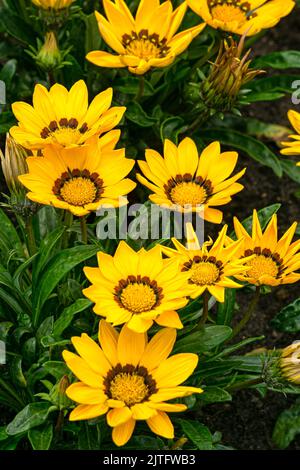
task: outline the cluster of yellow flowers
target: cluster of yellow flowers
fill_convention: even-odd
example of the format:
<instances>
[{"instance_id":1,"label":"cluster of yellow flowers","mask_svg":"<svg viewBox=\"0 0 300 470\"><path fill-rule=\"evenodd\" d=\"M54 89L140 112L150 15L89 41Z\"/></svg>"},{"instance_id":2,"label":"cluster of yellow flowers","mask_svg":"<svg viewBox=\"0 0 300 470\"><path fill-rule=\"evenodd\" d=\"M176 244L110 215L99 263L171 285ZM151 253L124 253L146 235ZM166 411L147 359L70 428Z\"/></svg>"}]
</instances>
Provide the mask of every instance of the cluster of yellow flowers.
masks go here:
<instances>
[{"instance_id":1,"label":"cluster of yellow flowers","mask_svg":"<svg viewBox=\"0 0 300 470\"><path fill-rule=\"evenodd\" d=\"M254 209L251 235L235 217L235 240L227 236L227 226L223 227L215 241L210 239L201 246L191 224L187 224L187 246L173 238L174 250L158 244L149 250L133 251L124 240L120 242L114 256L99 251L97 268L86 267L84 272L92 284L82 292L94 303L94 312L102 317L99 328L99 346L86 334L71 339L78 355L64 350L64 358L69 368L79 380L67 389L67 395L79 404L70 415L71 420L84 420L107 414L107 424L113 428L112 436L116 445L124 445L131 437L137 420L145 420L154 433L167 438L174 438L174 428L166 412L179 412L186 409L185 405L165 401L203 391L199 388L180 385L196 370L198 355L185 353L169 356L176 340L176 330L183 327L178 311L192 299L208 292L223 303L225 288L241 288L240 280L256 286L294 283L300 279L300 241L292 242L296 227L296 223L279 239L277 232L277 220L274 214L264 232ZM119 124L125 111L125 107L111 107L112 88L102 91L89 105L87 86L80 80L69 91L57 83L48 90L41 85L36 85L33 96L33 106L22 102L14 103L13 110L18 122L9 133L21 146L39 154L27 158L28 172L18 178L29 191L27 197L33 201L67 210L80 217L105 205L118 206L135 187L136 183L127 177L134 165L134 160L125 157L125 149L115 149L120 137L120 131L113 129ZM102 67L126 67L135 74L143 74L152 67L165 67L171 63L207 25L242 34L254 34L275 24L293 8L295 2L291 0L281 1L189 0L173 10L171 1L141 0L134 19L124 0L103 0L106 17L96 12L100 32L104 40L118 55L102 51L91 51L86 59ZM153 203L183 211L187 204L195 213L201 205L205 220L217 224L221 223L223 215L219 207L228 203L244 187L237 181L245 174L243 170L232 176L239 155L235 152L221 152L219 142L213 142L199 154L193 139L185 138L177 145L165 139L163 156L153 149L146 149L146 160L138 162L141 173L137 173L137 180L152 191L149 198ZM177 34L188 5L205 21L199 25ZM38 6L56 9L68 7L71 1L57 1L33 0ZM300 152L300 136L294 136L295 140L284 153ZM163 328L148 341L146 332L155 322ZM290 118L296 130L300 131L300 115L290 113ZM119 333L114 326L124 325Z\"/></svg>"}]
</instances>

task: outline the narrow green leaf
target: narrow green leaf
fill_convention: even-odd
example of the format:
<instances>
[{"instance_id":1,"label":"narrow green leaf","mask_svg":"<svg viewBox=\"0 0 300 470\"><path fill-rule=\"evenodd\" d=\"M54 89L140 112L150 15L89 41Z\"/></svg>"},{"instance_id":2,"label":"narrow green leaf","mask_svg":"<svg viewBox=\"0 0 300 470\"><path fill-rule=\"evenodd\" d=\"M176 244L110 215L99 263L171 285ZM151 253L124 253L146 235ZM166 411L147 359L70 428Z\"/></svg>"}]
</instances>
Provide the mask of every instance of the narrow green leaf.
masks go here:
<instances>
[{"instance_id":1,"label":"narrow green leaf","mask_svg":"<svg viewBox=\"0 0 300 470\"><path fill-rule=\"evenodd\" d=\"M288 409L283 411L279 416L276 422L273 433L272 438L277 447L281 449L286 449L298 434L300 434L300 403L298 400L293 406Z\"/></svg>"},{"instance_id":2,"label":"narrow green leaf","mask_svg":"<svg viewBox=\"0 0 300 470\"><path fill-rule=\"evenodd\" d=\"M281 70L285 70L289 68L300 68L300 51L294 50L290 50L284 51L273 52L257 58L253 60L251 65L255 68L264 68L269 67L275 69Z\"/></svg>"},{"instance_id":3,"label":"narrow green leaf","mask_svg":"<svg viewBox=\"0 0 300 470\"><path fill-rule=\"evenodd\" d=\"M55 321L53 331L53 335L59 337L64 331L71 323L75 315L85 310L91 306L92 302L87 299L80 298L76 300L73 304L65 308L59 318Z\"/></svg>"},{"instance_id":4,"label":"narrow green leaf","mask_svg":"<svg viewBox=\"0 0 300 470\"><path fill-rule=\"evenodd\" d=\"M179 352L189 352L200 353L211 350L228 339L232 333L232 329L227 326L223 326L206 326L203 330L192 333L182 338L176 342L175 346L174 351Z\"/></svg>"}]
</instances>

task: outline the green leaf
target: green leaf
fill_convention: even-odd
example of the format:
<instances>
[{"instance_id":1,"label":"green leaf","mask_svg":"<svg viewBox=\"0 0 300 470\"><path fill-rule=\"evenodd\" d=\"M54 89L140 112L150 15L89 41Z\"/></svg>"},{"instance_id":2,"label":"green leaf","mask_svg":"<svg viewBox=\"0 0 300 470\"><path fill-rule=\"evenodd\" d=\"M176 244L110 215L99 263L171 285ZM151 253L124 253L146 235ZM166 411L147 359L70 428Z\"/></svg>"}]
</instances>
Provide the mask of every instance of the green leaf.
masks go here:
<instances>
[{"instance_id":1,"label":"green leaf","mask_svg":"<svg viewBox=\"0 0 300 470\"><path fill-rule=\"evenodd\" d=\"M40 246L39 251L38 259L33 271L33 284L36 284L36 282L40 273L49 259L49 258L53 256L53 251L57 243L61 237L64 232L64 228L58 228L47 236L43 238Z\"/></svg>"},{"instance_id":2,"label":"green leaf","mask_svg":"<svg viewBox=\"0 0 300 470\"><path fill-rule=\"evenodd\" d=\"M10 248L15 250L19 255L24 256L22 244L19 237L17 232L11 220L6 216L5 212L1 209L0 210L0 221L1 233L1 237L5 237L5 238L8 242Z\"/></svg>"},{"instance_id":3,"label":"green leaf","mask_svg":"<svg viewBox=\"0 0 300 470\"><path fill-rule=\"evenodd\" d=\"M266 93L272 93L276 92L281 93L292 93L294 90L293 85L294 81L299 78L295 75L285 75L275 75L251 81L246 84L246 88L251 90L252 92L261 93L265 92ZM245 98L248 99L248 94Z\"/></svg>"},{"instance_id":4,"label":"green leaf","mask_svg":"<svg viewBox=\"0 0 300 470\"><path fill-rule=\"evenodd\" d=\"M17 386L17 387L26 388L27 386L27 382L23 373L22 366L22 357L18 356L14 356L10 359L9 363L10 369L10 375L12 379L13 384Z\"/></svg>"},{"instance_id":5,"label":"green leaf","mask_svg":"<svg viewBox=\"0 0 300 470\"><path fill-rule=\"evenodd\" d=\"M269 67L274 69L283 70L290 68L300 68L300 52L296 50L285 51L273 52L257 58L252 61L252 67L257 68L264 68Z\"/></svg>"},{"instance_id":6,"label":"green leaf","mask_svg":"<svg viewBox=\"0 0 300 470\"><path fill-rule=\"evenodd\" d=\"M276 422L273 433L272 438L277 447L281 449L286 449L298 434L300 434L300 403L298 400L292 407L288 409L283 411L279 416Z\"/></svg>"},{"instance_id":7,"label":"green leaf","mask_svg":"<svg viewBox=\"0 0 300 470\"><path fill-rule=\"evenodd\" d=\"M141 127L152 127L157 121L157 119L153 117L148 115L143 109L139 103L135 102L131 102L127 104L126 115L125 115L127 119L131 121L137 125Z\"/></svg>"},{"instance_id":8,"label":"green leaf","mask_svg":"<svg viewBox=\"0 0 300 470\"><path fill-rule=\"evenodd\" d=\"M96 254L99 248L96 246L77 246L75 247L63 250L55 255L45 267L34 293L33 300L34 315L33 322L36 325L38 321L39 314L44 304L47 300L54 289L63 277L76 266Z\"/></svg>"},{"instance_id":9,"label":"green leaf","mask_svg":"<svg viewBox=\"0 0 300 470\"><path fill-rule=\"evenodd\" d=\"M179 133L185 129L185 123L183 119L179 116L172 116L163 121L160 128L160 132L161 140L163 141L166 139L168 139L176 143L177 143Z\"/></svg>"},{"instance_id":10,"label":"green leaf","mask_svg":"<svg viewBox=\"0 0 300 470\"><path fill-rule=\"evenodd\" d=\"M33 403L29 404L21 411L17 414L11 423L7 426L6 431L8 435L16 435L27 431L30 429L40 425L45 422L51 409L49 407L49 403L41 402L39 403Z\"/></svg>"},{"instance_id":11,"label":"green leaf","mask_svg":"<svg viewBox=\"0 0 300 470\"><path fill-rule=\"evenodd\" d=\"M49 316L42 322L38 329L36 334L36 338L39 343L41 343L42 338L44 337L52 334L54 326L54 318L53 316Z\"/></svg>"},{"instance_id":12,"label":"green leaf","mask_svg":"<svg viewBox=\"0 0 300 470\"><path fill-rule=\"evenodd\" d=\"M53 436L53 428L52 423L47 423L43 425L29 430L28 434L28 438L30 442L33 449L34 450L47 450L50 448Z\"/></svg>"},{"instance_id":13,"label":"green leaf","mask_svg":"<svg viewBox=\"0 0 300 470\"><path fill-rule=\"evenodd\" d=\"M206 404L211 403L222 402L227 401L231 401L232 399L231 395L225 390L219 387L215 386L205 386L204 388L203 386L204 392L200 394L199 394L198 398L200 401L204 401Z\"/></svg>"},{"instance_id":14,"label":"green leaf","mask_svg":"<svg viewBox=\"0 0 300 470\"><path fill-rule=\"evenodd\" d=\"M81 450L100 450L101 441L101 437L100 426L92 426L85 422L85 423L82 424L80 431L78 435L78 449Z\"/></svg>"},{"instance_id":15,"label":"green leaf","mask_svg":"<svg viewBox=\"0 0 300 470\"><path fill-rule=\"evenodd\" d=\"M192 422L187 420L179 419L179 422L184 433L192 442L192 443L196 445L197 449L202 450L213 450L213 441L212 436L208 428L202 424L195 421Z\"/></svg>"},{"instance_id":16,"label":"green leaf","mask_svg":"<svg viewBox=\"0 0 300 470\"><path fill-rule=\"evenodd\" d=\"M92 302L87 299L80 298L76 300L73 304L65 308L59 318L55 321L53 331L53 336L60 336L64 331L71 323L75 315L85 310L91 306Z\"/></svg>"},{"instance_id":17,"label":"green leaf","mask_svg":"<svg viewBox=\"0 0 300 470\"><path fill-rule=\"evenodd\" d=\"M176 342L175 346L174 351L179 352L190 352L201 353L205 351L209 351L225 341L231 336L232 329L227 326L206 326L203 330L192 333L182 338Z\"/></svg>"},{"instance_id":18,"label":"green leaf","mask_svg":"<svg viewBox=\"0 0 300 470\"><path fill-rule=\"evenodd\" d=\"M16 72L17 65L17 61L15 59L11 59L3 66L0 72L0 80L2 80L5 84L7 88L11 85L12 80Z\"/></svg>"},{"instance_id":19,"label":"green leaf","mask_svg":"<svg viewBox=\"0 0 300 470\"><path fill-rule=\"evenodd\" d=\"M234 289L226 289L225 292L225 299L224 303L220 303L218 304L217 315L217 319L216 323L219 325L225 325L230 326L231 324L234 312L235 303L236 295L236 290Z\"/></svg>"},{"instance_id":20,"label":"green leaf","mask_svg":"<svg viewBox=\"0 0 300 470\"><path fill-rule=\"evenodd\" d=\"M300 297L293 302L285 307L272 319L271 323L273 327L277 330L282 331L288 333L296 333L300 331Z\"/></svg>"},{"instance_id":21,"label":"green leaf","mask_svg":"<svg viewBox=\"0 0 300 470\"><path fill-rule=\"evenodd\" d=\"M59 379L63 376L69 374L70 372L68 368L64 362L58 361L48 361L43 364L43 368L50 374L58 380Z\"/></svg>"},{"instance_id":22,"label":"green leaf","mask_svg":"<svg viewBox=\"0 0 300 470\"><path fill-rule=\"evenodd\" d=\"M139 78L137 77L125 76L127 77L122 77L115 80L114 83L114 90L118 90L122 93L136 96L139 90L140 82ZM151 96L153 95L155 91L151 83L146 80L144 80L144 89L143 96L148 97L146 96ZM126 111L126 115L127 117L127 113Z\"/></svg>"},{"instance_id":23,"label":"green leaf","mask_svg":"<svg viewBox=\"0 0 300 470\"><path fill-rule=\"evenodd\" d=\"M282 158L281 163L284 173L291 179L297 183L300 184L300 167L296 166L296 162L291 160L285 159L287 158Z\"/></svg>"},{"instance_id":24,"label":"green leaf","mask_svg":"<svg viewBox=\"0 0 300 470\"><path fill-rule=\"evenodd\" d=\"M204 140L213 140L217 138L222 144L235 148L244 152L256 161L265 166L271 168L278 177L281 177L283 172L280 161L276 155L264 144L253 137L245 135L243 133L233 130L221 128L205 129Z\"/></svg>"}]
</instances>

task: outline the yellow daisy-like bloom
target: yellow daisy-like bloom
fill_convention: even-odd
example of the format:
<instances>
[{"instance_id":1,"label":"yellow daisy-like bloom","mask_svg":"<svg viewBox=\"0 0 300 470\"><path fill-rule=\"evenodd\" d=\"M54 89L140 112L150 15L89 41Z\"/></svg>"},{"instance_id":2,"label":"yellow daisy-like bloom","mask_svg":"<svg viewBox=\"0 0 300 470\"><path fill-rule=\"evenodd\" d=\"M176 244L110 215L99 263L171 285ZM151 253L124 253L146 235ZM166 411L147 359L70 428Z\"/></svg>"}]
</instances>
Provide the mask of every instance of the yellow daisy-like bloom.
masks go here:
<instances>
[{"instance_id":1,"label":"yellow daisy-like bloom","mask_svg":"<svg viewBox=\"0 0 300 470\"><path fill-rule=\"evenodd\" d=\"M83 290L84 295L95 303L94 312L106 318L108 322L118 325L128 322L128 327L138 332L144 332L150 328L155 320L159 325L177 328L182 328L182 324L176 311L187 304L186 296L191 291L187 282L189 275L180 272L179 265L176 260L163 259L159 244L148 251L142 249L136 253L125 242L121 241L113 257L103 252L98 253L99 268L85 267L84 272L93 285Z\"/></svg>"},{"instance_id":2,"label":"yellow daisy-like bloom","mask_svg":"<svg viewBox=\"0 0 300 470\"><path fill-rule=\"evenodd\" d=\"M137 421L145 420L152 432L166 438L172 439L174 435L174 428L166 412L180 412L185 411L187 407L183 404L165 403L169 400L203 392L200 388L185 386L180 385L192 374L198 363L198 358L196 354L186 353L169 356L173 348L176 338L176 330L169 328L162 329L148 342L146 334L134 332L125 326L121 330L120 334L109 324L102 319L99 328L99 339L100 347L86 334L72 338L72 342L79 355L65 350L63 354L64 359L70 369L80 381L69 386L66 392L67 396L79 404L70 414L70 420L74 421L91 419L107 413L107 424L113 428L112 437L115 444L119 446L126 444L131 437Z\"/></svg>"},{"instance_id":3,"label":"yellow daisy-like bloom","mask_svg":"<svg viewBox=\"0 0 300 470\"><path fill-rule=\"evenodd\" d=\"M40 8L45 9L50 9L59 10L64 9L70 6L74 1L75 0L32 0L33 3Z\"/></svg>"},{"instance_id":4,"label":"yellow daisy-like bloom","mask_svg":"<svg viewBox=\"0 0 300 470\"><path fill-rule=\"evenodd\" d=\"M256 210L254 210L253 215L252 236L250 236L238 219L234 217L234 225L237 238L243 238L243 242L241 246L240 256L250 256L255 255L246 263L250 268L245 274L236 278L258 286L263 285L276 286L282 284L289 284L297 282L300 278L300 273L294 272L300 269L300 240L291 243L297 227L296 221L278 241L277 228L277 218L276 214L273 215L263 234Z\"/></svg>"},{"instance_id":5,"label":"yellow daisy-like bloom","mask_svg":"<svg viewBox=\"0 0 300 470\"><path fill-rule=\"evenodd\" d=\"M291 12L295 5L295 0L203 0L187 0L188 6L208 24L214 28L223 30L242 35L246 33L249 37L258 33L262 30L273 27L279 22L281 18L286 16Z\"/></svg>"},{"instance_id":6,"label":"yellow daisy-like bloom","mask_svg":"<svg viewBox=\"0 0 300 470\"><path fill-rule=\"evenodd\" d=\"M204 149L199 157L195 143L189 138L185 138L178 147L169 140L165 140L164 147L164 159L157 151L146 149L146 161L138 161L139 165L145 177L137 173L137 179L154 193L148 197L154 203L175 210L185 212L198 212L205 220L215 223L221 223L223 216L221 211L212 207L227 204L232 200L231 196L242 190L243 186L236 182L244 173L245 169L241 171L234 176L229 178L236 165L238 157L237 152L228 152L220 153L220 142L214 142Z\"/></svg>"},{"instance_id":7,"label":"yellow daisy-like bloom","mask_svg":"<svg viewBox=\"0 0 300 470\"><path fill-rule=\"evenodd\" d=\"M197 298L207 290L210 294L214 296L218 302L224 302L225 288L239 288L244 287L230 278L239 274L243 274L249 268L245 265L246 259L238 259L234 256L239 250L242 240L232 243L226 247L224 246L226 238L227 226L224 226L215 242L209 241L200 246L197 236L193 229L192 224L188 223L186 226L187 232L187 247L183 246L179 241L174 238L172 240L177 250L166 247L162 247L162 251L168 256L179 260L182 271L189 273L189 282L192 289L190 296L192 298Z\"/></svg>"},{"instance_id":8,"label":"yellow daisy-like bloom","mask_svg":"<svg viewBox=\"0 0 300 470\"><path fill-rule=\"evenodd\" d=\"M124 0L117 0L113 2L109 0L103 0L103 5L107 18L95 11L100 33L109 47L115 51L118 55L102 51L93 51L88 53L86 57L90 62L103 67L128 67L130 72L140 75L145 73L152 67L165 67L171 64L177 56L187 48L194 37L198 35L204 28L206 24L201 24L176 34L185 14L187 6L185 2L173 11L172 1L166 1L160 4L160 0L140 0L135 20Z\"/></svg>"},{"instance_id":9,"label":"yellow daisy-like bloom","mask_svg":"<svg viewBox=\"0 0 300 470\"><path fill-rule=\"evenodd\" d=\"M127 203L126 195L135 188L136 183L124 177L131 171L135 161L125 158L125 149L112 150L119 135L118 131L112 131L93 143L85 146L66 149L48 146L44 151L44 157L28 157L27 162L30 173L19 176L20 181L31 191L26 196L33 201L67 210L78 216L83 216L97 209L101 206L110 206L117 207L121 204Z\"/></svg>"},{"instance_id":10,"label":"yellow daisy-like bloom","mask_svg":"<svg viewBox=\"0 0 300 470\"><path fill-rule=\"evenodd\" d=\"M279 363L280 368L283 376L290 382L300 385L300 341L296 341L285 348L281 352L281 357Z\"/></svg>"},{"instance_id":11,"label":"yellow daisy-like bloom","mask_svg":"<svg viewBox=\"0 0 300 470\"><path fill-rule=\"evenodd\" d=\"M289 141L280 143L284 146L286 146L286 148L282 149L281 152L284 155L300 155L300 113L297 112L293 110L289 110L288 115L289 120L293 127L297 133L297 135L289 135L289 138L294 139L294 141ZM300 162L298 162L296 166L300 166Z\"/></svg>"},{"instance_id":12,"label":"yellow daisy-like bloom","mask_svg":"<svg viewBox=\"0 0 300 470\"><path fill-rule=\"evenodd\" d=\"M110 107L113 92L111 87L96 96L88 106L88 91L85 82L81 80L74 84L69 91L63 86L59 84L53 85L49 91L43 86L39 84L35 86L33 97L33 106L23 102L15 102L12 106L13 112L19 122L17 126L11 128L10 133L15 140L24 147L30 149L42 149L50 144L62 147L74 147L85 143L95 135L100 135L114 128L120 121L125 111L126 107Z\"/></svg>"}]
</instances>

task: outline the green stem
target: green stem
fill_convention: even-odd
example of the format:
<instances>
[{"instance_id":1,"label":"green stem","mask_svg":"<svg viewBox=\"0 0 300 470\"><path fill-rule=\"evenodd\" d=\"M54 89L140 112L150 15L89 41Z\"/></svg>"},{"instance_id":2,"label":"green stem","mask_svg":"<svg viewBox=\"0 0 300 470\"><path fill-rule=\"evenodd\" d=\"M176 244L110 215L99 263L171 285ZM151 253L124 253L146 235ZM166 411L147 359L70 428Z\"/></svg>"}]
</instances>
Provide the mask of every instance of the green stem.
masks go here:
<instances>
[{"instance_id":1,"label":"green stem","mask_svg":"<svg viewBox=\"0 0 300 470\"><path fill-rule=\"evenodd\" d=\"M259 300L261 291L260 286L256 286L255 294L245 314L239 323L234 327L230 340L239 334L239 333L249 321L251 317L254 312Z\"/></svg>"},{"instance_id":2,"label":"green stem","mask_svg":"<svg viewBox=\"0 0 300 470\"><path fill-rule=\"evenodd\" d=\"M87 244L87 228L86 217L81 217L80 220L81 234L82 242L85 244Z\"/></svg>"},{"instance_id":3,"label":"green stem","mask_svg":"<svg viewBox=\"0 0 300 470\"><path fill-rule=\"evenodd\" d=\"M235 391L237 391L245 389L255 385L263 384L264 382L265 381L261 378L263 377L257 377L255 378L240 382L228 387L226 390L230 392Z\"/></svg>"},{"instance_id":4,"label":"green stem","mask_svg":"<svg viewBox=\"0 0 300 470\"><path fill-rule=\"evenodd\" d=\"M145 84L145 80L143 75L142 74L139 78L139 88L137 93L135 97L135 101L139 102L141 98L142 98L144 94Z\"/></svg>"},{"instance_id":5,"label":"green stem","mask_svg":"<svg viewBox=\"0 0 300 470\"><path fill-rule=\"evenodd\" d=\"M201 330L204 326L208 318L208 311L209 293L206 289L205 292L203 294L203 310L202 315L198 324L194 329L193 331L197 331Z\"/></svg>"},{"instance_id":6,"label":"green stem","mask_svg":"<svg viewBox=\"0 0 300 470\"><path fill-rule=\"evenodd\" d=\"M32 221L32 216L30 216L26 218L26 225L27 243L29 255L32 256L37 252L37 250L35 238Z\"/></svg>"},{"instance_id":7,"label":"green stem","mask_svg":"<svg viewBox=\"0 0 300 470\"><path fill-rule=\"evenodd\" d=\"M72 225L73 219L73 215L71 212L67 211L66 210L64 219L65 231L62 238L62 249L64 249L68 247L69 237L69 233L68 228L69 230Z\"/></svg>"}]
</instances>

